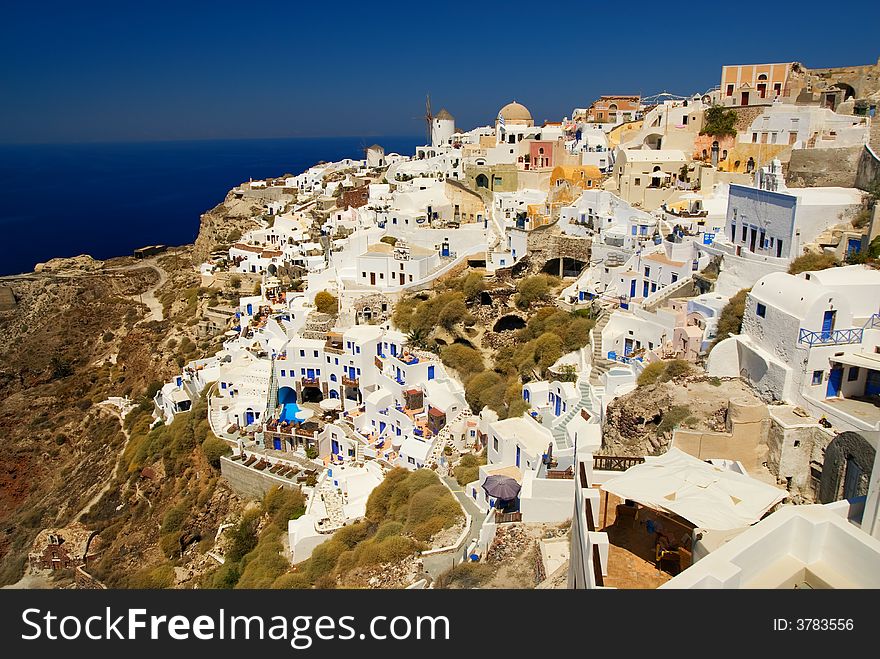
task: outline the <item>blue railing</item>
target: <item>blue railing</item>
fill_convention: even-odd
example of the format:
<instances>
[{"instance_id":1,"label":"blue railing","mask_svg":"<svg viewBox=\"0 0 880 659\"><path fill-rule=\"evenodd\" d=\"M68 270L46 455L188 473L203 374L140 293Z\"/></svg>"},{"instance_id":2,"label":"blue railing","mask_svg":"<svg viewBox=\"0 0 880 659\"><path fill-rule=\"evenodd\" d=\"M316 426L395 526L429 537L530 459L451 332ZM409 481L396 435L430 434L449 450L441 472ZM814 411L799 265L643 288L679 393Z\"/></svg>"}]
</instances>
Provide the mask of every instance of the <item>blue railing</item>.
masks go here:
<instances>
[{"instance_id":1,"label":"blue railing","mask_svg":"<svg viewBox=\"0 0 880 659\"><path fill-rule=\"evenodd\" d=\"M609 351L607 354L607 360L614 361L626 364L631 364L635 362L639 362L643 361L643 357L635 357L635 358L625 355L619 355L614 351Z\"/></svg>"},{"instance_id":2,"label":"blue railing","mask_svg":"<svg viewBox=\"0 0 880 659\"><path fill-rule=\"evenodd\" d=\"M837 330L821 331L813 331L805 329L800 329L798 342L806 344L810 346L837 345L844 345L860 343L863 341L864 330L880 327L880 314L873 314L866 322L864 326L860 327Z\"/></svg>"},{"instance_id":3,"label":"blue railing","mask_svg":"<svg viewBox=\"0 0 880 659\"><path fill-rule=\"evenodd\" d=\"M843 345L861 343L864 330L863 328L851 328L839 330L821 331L813 331L801 328L799 334L799 343L804 343L810 346L837 345Z\"/></svg>"}]
</instances>

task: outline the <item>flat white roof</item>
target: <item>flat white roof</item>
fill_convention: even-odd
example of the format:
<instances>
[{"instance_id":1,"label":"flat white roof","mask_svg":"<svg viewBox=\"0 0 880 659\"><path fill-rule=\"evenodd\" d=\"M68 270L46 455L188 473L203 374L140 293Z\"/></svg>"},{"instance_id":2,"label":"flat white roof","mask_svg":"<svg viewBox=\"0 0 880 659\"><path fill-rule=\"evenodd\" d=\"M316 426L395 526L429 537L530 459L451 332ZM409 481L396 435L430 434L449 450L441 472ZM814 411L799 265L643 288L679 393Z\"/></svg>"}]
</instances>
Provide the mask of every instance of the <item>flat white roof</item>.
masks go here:
<instances>
[{"instance_id":1,"label":"flat white roof","mask_svg":"<svg viewBox=\"0 0 880 659\"><path fill-rule=\"evenodd\" d=\"M539 455L543 454L553 440L551 432L536 422L524 417L516 417L494 422L490 426L499 436L506 440L516 441L534 454Z\"/></svg>"}]
</instances>

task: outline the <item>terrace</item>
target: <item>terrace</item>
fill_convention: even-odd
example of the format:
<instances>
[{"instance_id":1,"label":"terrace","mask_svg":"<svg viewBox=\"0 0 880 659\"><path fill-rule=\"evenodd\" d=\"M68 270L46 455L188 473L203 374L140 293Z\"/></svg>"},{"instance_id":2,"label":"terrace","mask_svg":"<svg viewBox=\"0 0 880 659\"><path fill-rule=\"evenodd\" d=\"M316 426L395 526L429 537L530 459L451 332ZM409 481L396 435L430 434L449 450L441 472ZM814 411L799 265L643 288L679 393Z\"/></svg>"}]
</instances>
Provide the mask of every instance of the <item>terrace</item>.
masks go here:
<instances>
[{"instance_id":1,"label":"terrace","mask_svg":"<svg viewBox=\"0 0 880 659\"><path fill-rule=\"evenodd\" d=\"M880 314L873 314L862 327L857 327L842 329L836 329L815 331L802 328L799 331L799 335L798 342L807 344L811 347L816 346L843 345L862 343L865 329L874 329L880 327Z\"/></svg>"}]
</instances>

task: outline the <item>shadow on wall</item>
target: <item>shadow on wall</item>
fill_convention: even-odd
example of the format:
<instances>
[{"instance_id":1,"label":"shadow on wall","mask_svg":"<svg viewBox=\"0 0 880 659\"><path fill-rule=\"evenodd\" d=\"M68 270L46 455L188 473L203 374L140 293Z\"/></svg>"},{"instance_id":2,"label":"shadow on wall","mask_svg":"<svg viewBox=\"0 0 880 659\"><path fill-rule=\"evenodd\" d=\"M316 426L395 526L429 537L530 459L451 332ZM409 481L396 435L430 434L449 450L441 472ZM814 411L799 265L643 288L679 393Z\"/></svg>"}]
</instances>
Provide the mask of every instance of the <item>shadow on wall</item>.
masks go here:
<instances>
[{"instance_id":1,"label":"shadow on wall","mask_svg":"<svg viewBox=\"0 0 880 659\"><path fill-rule=\"evenodd\" d=\"M844 499L850 499L866 495L875 459L875 450L863 436L855 432L845 432L838 435L831 441L826 449L819 489L819 501L824 504Z\"/></svg>"}]
</instances>

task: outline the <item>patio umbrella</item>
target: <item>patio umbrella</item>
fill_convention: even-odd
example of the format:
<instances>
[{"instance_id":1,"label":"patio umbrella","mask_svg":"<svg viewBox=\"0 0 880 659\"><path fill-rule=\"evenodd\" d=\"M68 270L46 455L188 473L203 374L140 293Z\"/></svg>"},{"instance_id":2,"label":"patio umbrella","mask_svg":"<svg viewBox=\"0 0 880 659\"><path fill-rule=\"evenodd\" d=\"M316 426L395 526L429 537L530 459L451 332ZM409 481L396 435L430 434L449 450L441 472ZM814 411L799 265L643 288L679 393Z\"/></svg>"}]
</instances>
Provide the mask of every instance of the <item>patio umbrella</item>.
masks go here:
<instances>
[{"instance_id":1,"label":"patio umbrella","mask_svg":"<svg viewBox=\"0 0 880 659\"><path fill-rule=\"evenodd\" d=\"M516 498L521 488L520 484L514 479L507 476L493 475L486 478L482 486L487 495L503 501L509 501Z\"/></svg>"}]
</instances>

